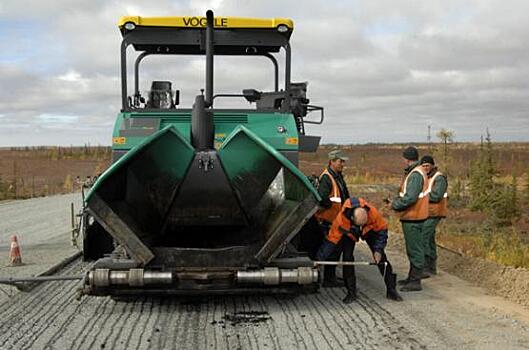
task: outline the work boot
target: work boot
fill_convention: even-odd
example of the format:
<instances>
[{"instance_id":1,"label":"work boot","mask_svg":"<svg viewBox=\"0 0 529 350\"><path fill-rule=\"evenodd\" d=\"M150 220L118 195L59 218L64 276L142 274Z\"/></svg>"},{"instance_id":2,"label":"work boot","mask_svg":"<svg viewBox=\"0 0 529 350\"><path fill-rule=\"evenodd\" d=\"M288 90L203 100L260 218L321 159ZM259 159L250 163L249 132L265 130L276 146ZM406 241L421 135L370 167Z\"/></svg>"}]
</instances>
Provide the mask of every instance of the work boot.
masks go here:
<instances>
[{"instance_id":1,"label":"work boot","mask_svg":"<svg viewBox=\"0 0 529 350\"><path fill-rule=\"evenodd\" d=\"M357 296L356 291L348 291L348 292L344 299L343 298L343 303L346 304L350 304L355 301L357 300Z\"/></svg>"},{"instance_id":2,"label":"work boot","mask_svg":"<svg viewBox=\"0 0 529 350\"><path fill-rule=\"evenodd\" d=\"M404 279L400 280L398 280L397 284L400 286L402 286L408 283L410 279L410 277L409 277L411 273L411 267L410 267L408 275L408 277Z\"/></svg>"},{"instance_id":3,"label":"work boot","mask_svg":"<svg viewBox=\"0 0 529 350\"><path fill-rule=\"evenodd\" d=\"M391 300L398 301L403 301L403 300L399 293L397 292L396 287L396 274L392 273L386 277L386 281L387 289L386 297Z\"/></svg>"},{"instance_id":4,"label":"work boot","mask_svg":"<svg viewBox=\"0 0 529 350\"><path fill-rule=\"evenodd\" d=\"M398 301L399 302L404 300L395 288L391 289L387 288L386 298L394 301Z\"/></svg>"},{"instance_id":5,"label":"work boot","mask_svg":"<svg viewBox=\"0 0 529 350\"><path fill-rule=\"evenodd\" d=\"M401 287L400 290L402 292L420 291L422 290L421 281L420 279L415 279L417 280L411 280L406 284Z\"/></svg>"},{"instance_id":6,"label":"work boot","mask_svg":"<svg viewBox=\"0 0 529 350\"><path fill-rule=\"evenodd\" d=\"M407 283L403 285L400 289L400 291L404 292L417 291L421 291L422 289L421 283L422 269L418 269L414 267L412 267L410 271L409 279Z\"/></svg>"},{"instance_id":7,"label":"work boot","mask_svg":"<svg viewBox=\"0 0 529 350\"><path fill-rule=\"evenodd\" d=\"M431 277L431 273L425 268L424 270L423 268L423 271L421 275L421 279L427 279Z\"/></svg>"},{"instance_id":8,"label":"work boot","mask_svg":"<svg viewBox=\"0 0 529 350\"><path fill-rule=\"evenodd\" d=\"M429 258L426 267L427 271L431 274L429 275L437 275L437 267L436 258Z\"/></svg>"},{"instance_id":9,"label":"work boot","mask_svg":"<svg viewBox=\"0 0 529 350\"><path fill-rule=\"evenodd\" d=\"M397 284L400 286L406 285L410 280L408 276L407 278L399 280L398 280Z\"/></svg>"}]
</instances>

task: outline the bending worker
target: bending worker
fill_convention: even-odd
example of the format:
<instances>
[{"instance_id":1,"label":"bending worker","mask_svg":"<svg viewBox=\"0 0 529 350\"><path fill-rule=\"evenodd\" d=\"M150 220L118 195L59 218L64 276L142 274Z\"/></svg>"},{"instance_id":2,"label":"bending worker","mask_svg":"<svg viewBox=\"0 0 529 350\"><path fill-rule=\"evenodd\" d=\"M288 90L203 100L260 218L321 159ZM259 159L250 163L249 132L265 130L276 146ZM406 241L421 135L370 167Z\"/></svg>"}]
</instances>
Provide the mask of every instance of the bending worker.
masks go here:
<instances>
[{"instance_id":1,"label":"bending worker","mask_svg":"<svg viewBox=\"0 0 529 350\"><path fill-rule=\"evenodd\" d=\"M427 191L429 202L429 214L428 218L423 225L423 232L425 259L424 274L429 275L437 275L437 256L436 241L435 237L436 233L436 228L442 218L446 217L448 213L447 177L436 168L433 157L427 155L422 157L420 163L424 170L427 174L429 179L429 183Z\"/></svg>"},{"instance_id":2,"label":"bending worker","mask_svg":"<svg viewBox=\"0 0 529 350\"><path fill-rule=\"evenodd\" d=\"M384 251L387 243L388 234L387 223L377 209L362 198L351 197L347 199L340 212L335 219L327 236L319 250L316 257L318 261L323 261L336 250L340 244L343 251L343 261L354 261L354 250L356 242L360 239L365 240L372 252L374 261L378 264L379 271L383 275L387 290L386 298L398 301L403 301L396 289L396 277ZM347 291L347 296L342 301L347 304L353 302L357 297L355 270L354 266L343 266L343 275L345 284Z\"/></svg>"},{"instance_id":3,"label":"bending worker","mask_svg":"<svg viewBox=\"0 0 529 350\"><path fill-rule=\"evenodd\" d=\"M399 196L391 201L391 206L399 215L403 230L407 254L410 264L410 270L407 278L398 282L402 285L400 291L418 291L422 290L421 279L423 275L424 261L424 250L423 227L425 221L428 217L428 198L425 194L428 186L428 179L426 173L419 163L419 157L417 149L411 146L404 150L403 155L403 159L406 166L405 171L405 176L401 184L399 192Z\"/></svg>"},{"instance_id":4,"label":"bending worker","mask_svg":"<svg viewBox=\"0 0 529 350\"><path fill-rule=\"evenodd\" d=\"M318 191L322 199L320 203L321 209L315 215L320 225L323 232L322 237L326 236L334 220L340 211L344 202L350 196L342 174L345 162L349 159L339 150L334 150L328 153L329 162L327 167L320 176L319 181ZM324 287L334 287L339 285L336 276L336 266L324 266ZM328 259L334 261L338 261L340 256L341 251L337 248Z\"/></svg>"}]
</instances>

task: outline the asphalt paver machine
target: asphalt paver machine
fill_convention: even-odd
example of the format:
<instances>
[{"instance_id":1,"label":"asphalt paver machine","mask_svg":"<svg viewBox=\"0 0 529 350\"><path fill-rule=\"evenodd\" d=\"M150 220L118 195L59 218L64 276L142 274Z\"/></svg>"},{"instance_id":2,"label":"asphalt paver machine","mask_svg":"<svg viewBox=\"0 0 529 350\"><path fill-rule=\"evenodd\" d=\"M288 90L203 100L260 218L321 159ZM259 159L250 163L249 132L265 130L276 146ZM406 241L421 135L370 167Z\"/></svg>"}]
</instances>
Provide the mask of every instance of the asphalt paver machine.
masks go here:
<instances>
[{"instance_id":1,"label":"asphalt paver machine","mask_svg":"<svg viewBox=\"0 0 529 350\"><path fill-rule=\"evenodd\" d=\"M121 45L121 81L122 109L116 120L113 132L112 164L98 179L87 194L84 203L82 232L84 260L95 260L84 281L84 293L93 295L182 294L242 292L300 292L317 289L319 274L312 261L289 242L316 210L320 199L314 187L297 167L299 152L316 150L320 137L305 135L305 124L323 122L323 108L310 105L306 95L307 83L291 83L291 48L289 43L294 23L288 19L263 19L216 17L209 10L205 17L168 17L150 18L131 16L121 18L118 25L123 38ZM152 82L150 91L142 94L139 88L141 63L147 56L198 55L205 56L205 88L196 95L192 108L180 108L180 91L174 89L170 79ZM242 56L270 60L270 79L274 80L272 92L246 88L241 93L214 94L214 60L216 56ZM237 98L244 102L244 108L216 109L215 104L223 98ZM318 120L305 120L313 110ZM283 86L278 77L284 72ZM133 89L127 85L133 76ZM129 66L131 56L135 62Z\"/></svg>"}]
</instances>

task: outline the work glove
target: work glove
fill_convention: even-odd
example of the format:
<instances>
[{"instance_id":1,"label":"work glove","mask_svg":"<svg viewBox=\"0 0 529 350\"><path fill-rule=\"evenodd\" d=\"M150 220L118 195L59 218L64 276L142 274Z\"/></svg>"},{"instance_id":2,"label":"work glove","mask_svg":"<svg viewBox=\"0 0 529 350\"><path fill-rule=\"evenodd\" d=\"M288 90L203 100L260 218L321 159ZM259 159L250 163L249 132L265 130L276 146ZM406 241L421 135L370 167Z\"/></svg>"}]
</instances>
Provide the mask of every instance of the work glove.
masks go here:
<instances>
[{"instance_id":1,"label":"work glove","mask_svg":"<svg viewBox=\"0 0 529 350\"><path fill-rule=\"evenodd\" d=\"M322 244L318 250L316 254L316 260L319 261L324 261L333 253L336 248L334 244L330 242L326 239L324 239Z\"/></svg>"}]
</instances>

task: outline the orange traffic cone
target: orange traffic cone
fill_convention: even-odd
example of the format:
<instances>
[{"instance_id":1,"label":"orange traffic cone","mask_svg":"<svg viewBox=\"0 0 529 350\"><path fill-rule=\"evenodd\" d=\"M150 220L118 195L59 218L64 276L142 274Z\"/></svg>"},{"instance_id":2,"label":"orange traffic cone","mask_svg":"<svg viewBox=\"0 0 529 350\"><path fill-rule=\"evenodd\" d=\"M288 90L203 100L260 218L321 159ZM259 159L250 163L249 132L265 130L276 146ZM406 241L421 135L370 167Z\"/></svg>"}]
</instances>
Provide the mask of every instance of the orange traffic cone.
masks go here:
<instances>
[{"instance_id":1,"label":"orange traffic cone","mask_svg":"<svg viewBox=\"0 0 529 350\"><path fill-rule=\"evenodd\" d=\"M23 264L22 261L20 250L20 248L18 244L17 236L13 235L11 239L11 244L9 256L10 260L10 265L13 266L19 266Z\"/></svg>"}]
</instances>

